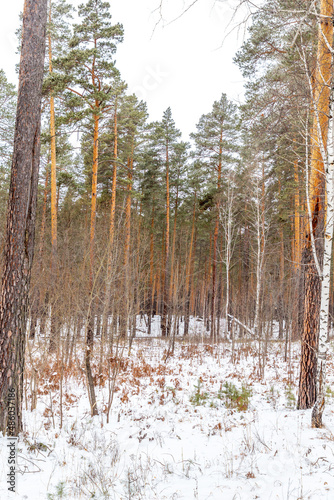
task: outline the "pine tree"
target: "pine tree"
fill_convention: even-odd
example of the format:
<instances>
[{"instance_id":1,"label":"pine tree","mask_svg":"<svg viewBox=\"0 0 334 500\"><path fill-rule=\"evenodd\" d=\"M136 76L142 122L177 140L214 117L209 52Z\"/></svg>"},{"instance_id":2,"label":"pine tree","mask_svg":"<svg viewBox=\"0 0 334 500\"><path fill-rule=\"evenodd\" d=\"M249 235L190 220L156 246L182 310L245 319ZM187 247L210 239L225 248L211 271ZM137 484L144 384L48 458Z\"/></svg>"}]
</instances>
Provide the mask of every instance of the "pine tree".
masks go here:
<instances>
[{"instance_id":1,"label":"pine tree","mask_svg":"<svg viewBox=\"0 0 334 500\"><path fill-rule=\"evenodd\" d=\"M143 102L139 102L135 94L125 98L122 104L120 111L121 118L120 123L120 147L122 151L123 163L127 165L126 184L125 222L124 261L123 286L123 310L120 316L121 321L120 330L121 336L125 336L127 331L128 316L130 308L130 253L131 231L131 210L133 191L134 167L138 154L138 150L143 143L147 117L147 111L146 106ZM133 272L133 308L134 310L132 327L134 334L136 329L135 325L138 306L139 301L137 296L138 262L135 262ZM140 239L140 227L138 231ZM138 249L140 245L140 241L138 241Z\"/></svg>"},{"instance_id":2,"label":"pine tree","mask_svg":"<svg viewBox=\"0 0 334 500\"><path fill-rule=\"evenodd\" d=\"M39 139L43 72L45 51L45 35L47 16L47 0L26 0L23 18L23 32L20 65L18 99L8 208L6 240L1 298L0 331L0 358L1 362L0 379L0 429L4 434L8 430L9 435L16 436L22 431L22 404L26 322L31 270L34 248L34 240L40 144ZM13 416L10 405L15 406L14 419L9 419L9 413Z\"/></svg>"},{"instance_id":3,"label":"pine tree","mask_svg":"<svg viewBox=\"0 0 334 500\"><path fill-rule=\"evenodd\" d=\"M212 277L211 306L211 335L213 339L220 333L215 331L216 308L216 282L217 278L216 274L217 260L217 249L219 229L220 205L220 197L223 184L222 174L225 169L229 169L234 160L233 154L236 150L236 138L238 122L236 105L229 101L224 93L219 101L215 101L211 112L201 117L197 127L197 132L190 136L195 141L196 149L195 155L205 163L210 184L208 183L209 190L215 197L215 222L213 238Z\"/></svg>"},{"instance_id":4,"label":"pine tree","mask_svg":"<svg viewBox=\"0 0 334 500\"><path fill-rule=\"evenodd\" d=\"M50 352L55 352L57 345L57 338L60 330L59 323L58 326L55 317L56 301L55 293L57 282L57 177L56 166L57 162L56 147L56 127L55 104L55 97L54 92L51 88L50 95L50 142L51 170L50 180L51 188L51 267L50 292L51 310L50 347L49 345ZM58 2L50 0L48 18L48 31L47 35L48 41L47 47L48 53L49 78L52 79L54 54L60 54L62 45L68 41L69 33L69 28L67 19L71 14L71 6L66 4L65 0L58 0Z\"/></svg>"},{"instance_id":5,"label":"pine tree","mask_svg":"<svg viewBox=\"0 0 334 500\"><path fill-rule=\"evenodd\" d=\"M169 308L169 298L168 296L170 275L169 277L170 253L170 179L171 157L178 140L182 133L176 128L175 123L172 117L171 109L167 108L163 115L162 121L154 123L152 126L153 130L151 138L155 148L158 151L165 170L166 204L165 242L164 247L164 261L162 266L163 270L163 299L161 326L161 331L163 336L169 336L168 320Z\"/></svg>"},{"instance_id":6,"label":"pine tree","mask_svg":"<svg viewBox=\"0 0 334 500\"><path fill-rule=\"evenodd\" d=\"M99 145L99 131L100 123L104 116L113 109L113 105L110 101L113 79L118 76L118 71L115 66L113 58L116 51L116 44L123 40L123 27L119 24L111 25L110 4L101 0L89 0L85 5L81 4L77 12L82 20L80 24L75 24L73 28L73 36L70 41L68 53L55 61L55 67L60 74L59 83L66 84L65 98L67 98L69 107L73 108L74 112L70 113L67 119L71 122L75 122L86 117L92 119L94 132L93 141L93 154L91 204L90 243L89 251L90 259L89 278L91 294L93 294L94 280L94 249L96 218L97 184ZM90 364L93 341L93 310L94 302L92 299L88 308L86 342L86 368L92 414L97 414L96 400Z\"/></svg>"},{"instance_id":7,"label":"pine tree","mask_svg":"<svg viewBox=\"0 0 334 500\"><path fill-rule=\"evenodd\" d=\"M140 186L139 189L141 197L142 210L146 227L149 234L149 250L148 279L145 285L145 295L147 296L146 309L148 320L148 334L151 334L151 321L157 310L156 284L157 282L157 270L158 264L156 254L156 246L157 234L159 229L163 223L164 217L164 211L163 209L165 196L162 191L163 187L163 178L162 167L159 154L153 147L149 140L144 149L139 156L137 166L139 173Z\"/></svg>"},{"instance_id":8,"label":"pine tree","mask_svg":"<svg viewBox=\"0 0 334 500\"><path fill-rule=\"evenodd\" d=\"M313 102L312 109L313 120L311 134L310 184L309 191L311 218L312 222L307 232L303 258L305 273L305 297L304 318L302 336L302 345L298 402L298 408L303 409L312 407L317 399L317 386L316 381L321 291L321 277L316 265L317 257L321 268L323 251L325 189L324 164L327 152L328 119L330 112L330 87L332 83L332 56L330 48L333 44L333 26L331 21L333 14L333 3L323 0L320 3L320 16L316 66L312 91L312 98ZM316 247L312 250L312 237L317 242Z\"/></svg>"}]
</instances>

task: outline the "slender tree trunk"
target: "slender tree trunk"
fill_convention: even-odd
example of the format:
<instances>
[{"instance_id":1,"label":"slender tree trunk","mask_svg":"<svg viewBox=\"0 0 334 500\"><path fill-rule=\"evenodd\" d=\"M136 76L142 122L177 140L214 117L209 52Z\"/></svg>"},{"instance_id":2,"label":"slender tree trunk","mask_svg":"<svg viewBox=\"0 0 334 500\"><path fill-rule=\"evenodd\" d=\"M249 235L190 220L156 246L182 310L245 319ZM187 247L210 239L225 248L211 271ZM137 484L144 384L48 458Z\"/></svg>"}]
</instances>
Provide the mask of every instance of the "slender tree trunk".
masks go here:
<instances>
[{"instance_id":1,"label":"slender tree trunk","mask_svg":"<svg viewBox=\"0 0 334 500\"><path fill-rule=\"evenodd\" d=\"M219 197L216 203L216 219L214 232L213 245L212 273L212 284L211 307L211 338L215 339L216 335L215 328L215 313L216 291L216 275L217 253L217 245L219 229L220 203ZM220 196L221 177L222 165L222 145L223 129L222 127L220 132L219 147L219 152L217 172L218 172L217 179L217 186L218 196Z\"/></svg>"},{"instance_id":2,"label":"slender tree trunk","mask_svg":"<svg viewBox=\"0 0 334 500\"><path fill-rule=\"evenodd\" d=\"M184 331L184 335L188 335L189 331L189 324L190 302L190 295L189 291L190 285L191 275L193 248L195 231L196 209L196 191L194 197L193 213L192 222L192 226L190 244L188 258L186 273L185 292L185 310Z\"/></svg>"},{"instance_id":3,"label":"slender tree trunk","mask_svg":"<svg viewBox=\"0 0 334 500\"><path fill-rule=\"evenodd\" d=\"M162 336L168 336L169 332L168 323L169 301L168 293L169 261L169 245L170 223L170 198L169 175L169 144L167 139L166 148L166 221L165 244L164 271L163 288L162 294L163 298L163 308L161 322L161 328Z\"/></svg>"},{"instance_id":4,"label":"slender tree trunk","mask_svg":"<svg viewBox=\"0 0 334 500\"><path fill-rule=\"evenodd\" d=\"M243 308L243 312L242 319L243 323L247 325L250 320L249 315L249 286L250 264L250 256L249 227L246 225L243 240L243 269L242 267L243 275L243 298L244 296L243 303L244 301Z\"/></svg>"},{"instance_id":5,"label":"slender tree trunk","mask_svg":"<svg viewBox=\"0 0 334 500\"><path fill-rule=\"evenodd\" d=\"M108 317L111 295L112 274L113 254L113 247L115 227L116 199L117 166L118 150L118 141L117 104L116 102L114 117L114 162L113 167L112 190L110 216L109 239L108 255L106 288L105 297L102 320L102 337L104 338L107 333Z\"/></svg>"},{"instance_id":6,"label":"slender tree trunk","mask_svg":"<svg viewBox=\"0 0 334 500\"><path fill-rule=\"evenodd\" d=\"M91 214L90 237L90 245L89 249L90 253L90 268L89 272L90 288L90 302L87 315L85 363L87 380L88 393L89 397L92 415L97 415L98 413L93 377L91 367L91 359L94 342L94 281L94 249L95 235L96 213L97 185L98 159L99 122L99 116L94 114L94 134L93 157L92 180Z\"/></svg>"},{"instance_id":7,"label":"slender tree trunk","mask_svg":"<svg viewBox=\"0 0 334 500\"><path fill-rule=\"evenodd\" d=\"M215 328L215 314L216 292L216 278L217 256L217 246L219 227L219 212L217 212L214 232L213 241L213 247L212 270L212 284L211 307L211 339L215 339L216 335Z\"/></svg>"},{"instance_id":8,"label":"slender tree trunk","mask_svg":"<svg viewBox=\"0 0 334 500\"><path fill-rule=\"evenodd\" d=\"M24 6L22 39L17 110L7 218L6 238L0 308L0 431L16 437L22 430L22 407L27 303L29 294L31 270L34 248L35 223L40 146L40 124L42 85L45 50L45 33L47 17L47 0L26 0Z\"/></svg>"},{"instance_id":9,"label":"slender tree trunk","mask_svg":"<svg viewBox=\"0 0 334 500\"><path fill-rule=\"evenodd\" d=\"M261 362L263 358L261 354L262 342L262 322L260 317L261 309L261 298L264 264L265 240L265 214L264 197L265 193L264 184L264 163L262 169L261 198L259 195L259 186L257 186L256 216L257 249L256 268L256 294L255 309L254 328L254 332L259 344L259 371L262 377L265 369Z\"/></svg>"},{"instance_id":10,"label":"slender tree trunk","mask_svg":"<svg viewBox=\"0 0 334 500\"><path fill-rule=\"evenodd\" d=\"M40 307L41 303L44 299L45 293L45 286L43 282L43 285L39 285L33 298L32 305L31 314L30 337L31 339L35 338L38 317L40 314L40 330L41 332L42 315L45 311L44 307ZM39 258L40 268L43 272L44 268L44 262L43 255L45 240L45 229L46 219L47 201L48 189L49 173L49 169L46 169L45 176L45 180L43 200L43 205L41 223L40 233L39 252Z\"/></svg>"},{"instance_id":11,"label":"slender tree trunk","mask_svg":"<svg viewBox=\"0 0 334 500\"><path fill-rule=\"evenodd\" d=\"M171 304L171 313L168 319L169 325L169 331L172 323L172 317L174 313L174 308L175 304L174 300L175 294L173 294L173 290L175 285L174 280L174 265L175 255L176 233L177 223L178 207L178 183L177 188L175 206L174 216L173 235L172 240L171 263L170 277L171 276L169 291L169 304ZM177 180L179 180L179 176Z\"/></svg>"},{"instance_id":12,"label":"slender tree trunk","mask_svg":"<svg viewBox=\"0 0 334 500\"><path fill-rule=\"evenodd\" d=\"M264 257L265 243L264 220L264 208L263 204L264 200L264 195L263 191L264 179L262 179L262 200L260 200L259 196L257 197L256 216L257 249L256 266L256 291L255 310L254 327L255 333L260 341L261 328L260 330L260 317L261 295L262 279L263 273ZM257 187L257 195L259 190Z\"/></svg>"},{"instance_id":13,"label":"slender tree trunk","mask_svg":"<svg viewBox=\"0 0 334 500\"><path fill-rule=\"evenodd\" d=\"M291 336L293 341L299 338L300 330L300 322L302 311L302 304L299 296L301 291L300 289L301 261L301 231L300 208L299 172L298 167L298 160L296 159L294 163L294 177L295 185L294 208L294 239L293 264L293 292L294 296L292 314L292 319Z\"/></svg>"},{"instance_id":14,"label":"slender tree trunk","mask_svg":"<svg viewBox=\"0 0 334 500\"><path fill-rule=\"evenodd\" d=\"M209 332L210 330L210 315L212 308L212 304L211 299L212 295L210 295L210 282L212 279L212 271L213 267L212 258L212 234L210 231L210 246L209 255L208 259L206 263L205 276L204 280L205 282L205 286L204 309L204 315L205 319L204 319L206 326L206 331ZM212 294L212 288L211 291Z\"/></svg>"},{"instance_id":15,"label":"slender tree trunk","mask_svg":"<svg viewBox=\"0 0 334 500\"><path fill-rule=\"evenodd\" d=\"M131 202L132 180L133 158L133 145L131 157L128 158L128 164L127 179L128 177L127 190L126 202L125 211L125 233L124 256L124 265L123 288L123 298L121 312L121 320L120 335L125 338L127 334L128 319L129 313L129 280L130 276L129 261L130 250L131 228ZM139 251L139 247L137 250Z\"/></svg>"},{"instance_id":16,"label":"slender tree trunk","mask_svg":"<svg viewBox=\"0 0 334 500\"><path fill-rule=\"evenodd\" d=\"M294 264L297 275L299 269L300 263L301 254L300 235L301 231L300 230L300 210L299 187L299 181L298 162L297 158L294 163L294 175L295 185L294 208L294 236L295 252L294 250L295 258Z\"/></svg>"},{"instance_id":17,"label":"slender tree trunk","mask_svg":"<svg viewBox=\"0 0 334 500\"><path fill-rule=\"evenodd\" d=\"M57 209L58 205L57 200L56 164L56 139L55 118L54 97L51 93L50 100L50 125L51 147L51 243L52 247L51 254L51 281L50 285L51 303L51 321L50 342L49 351L54 352L57 347L59 333L59 325L57 325L56 316L56 302L57 250ZM49 33L48 37L49 59L49 73L52 74L52 47L51 34ZM51 25L51 4L50 2L49 17L49 22Z\"/></svg>"},{"instance_id":18,"label":"slender tree trunk","mask_svg":"<svg viewBox=\"0 0 334 500\"><path fill-rule=\"evenodd\" d=\"M153 307L154 297L153 275L154 255L154 197L153 195L152 210L151 222L150 241L150 267L149 290L149 296L148 319L148 334L151 334L151 327Z\"/></svg>"},{"instance_id":19,"label":"slender tree trunk","mask_svg":"<svg viewBox=\"0 0 334 500\"><path fill-rule=\"evenodd\" d=\"M279 272L279 286L278 307L278 311L279 333L279 339L283 339L284 313L284 236L283 227L281 226L279 230L280 240L280 249ZM279 179L279 197L281 193L281 183Z\"/></svg>"},{"instance_id":20,"label":"slender tree trunk","mask_svg":"<svg viewBox=\"0 0 334 500\"><path fill-rule=\"evenodd\" d=\"M233 225L233 208L234 198L233 185L231 188L231 181L229 178L228 183L227 199L225 211L225 236L226 252L225 256L226 272L226 290L225 313L225 329L226 333L229 333L229 318L230 296L230 272L232 253L232 247Z\"/></svg>"},{"instance_id":21,"label":"slender tree trunk","mask_svg":"<svg viewBox=\"0 0 334 500\"><path fill-rule=\"evenodd\" d=\"M137 257L135 263L134 275L133 298L133 309L132 332L132 340L136 334L137 316L138 315L142 316L143 312L145 308L142 305L142 300L139 291L139 286L138 286L140 279L140 253L139 249L141 248L141 233L142 211L142 204L140 201L139 212L139 218L137 236ZM132 153L132 163L131 170L133 173L133 150ZM136 211L137 213L137 206Z\"/></svg>"},{"instance_id":22,"label":"slender tree trunk","mask_svg":"<svg viewBox=\"0 0 334 500\"><path fill-rule=\"evenodd\" d=\"M192 256L190 274L190 281L189 285L190 295L190 313L195 316L195 297L196 297L195 293L194 278L195 258L197 239L197 235L196 226L195 228L194 241L193 245Z\"/></svg>"},{"instance_id":23,"label":"slender tree trunk","mask_svg":"<svg viewBox=\"0 0 334 500\"><path fill-rule=\"evenodd\" d=\"M46 169L45 178L44 192L43 197L43 206L41 222L40 234L39 251L39 256L41 263L43 260L43 254L45 242L45 230L46 222L47 200L48 193L49 173L49 169Z\"/></svg>"},{"instance_id":24,"label":"slender tree trunk","mask_svg":"<svg viewBox=\"0 0 334 500\"><path fill-rule=\"evenodd\" d=\"M284 238L283 229L284 228L280 227L280 246L279 281L280 286L279 295L279 305L278 309L279 333L279 339L283 339L284 315Z\"/></svg>"}]
</instances>

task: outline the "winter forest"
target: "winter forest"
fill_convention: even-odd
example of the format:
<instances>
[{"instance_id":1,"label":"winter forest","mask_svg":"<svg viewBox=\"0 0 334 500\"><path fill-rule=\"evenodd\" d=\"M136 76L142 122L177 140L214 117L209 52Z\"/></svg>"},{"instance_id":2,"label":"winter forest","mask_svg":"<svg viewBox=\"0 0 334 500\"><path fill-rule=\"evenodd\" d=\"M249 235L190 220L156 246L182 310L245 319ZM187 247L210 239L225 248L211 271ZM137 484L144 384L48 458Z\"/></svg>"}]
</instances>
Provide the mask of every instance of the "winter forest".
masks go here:
<instances>
[{"instance_id":1,"label":"winter forest","mask_svg":"<svg viewBox=\"0 0 334 500\"><path fill-rule=\"evenodd\" d=\"M334 5L332 0L264 0L258 5L248 0L230 0L234 24L225 23L221 38L223 52L230 31L240 30L241 41L233 59L243 77L244 93L239 103L229 95L221 81L221 90L187 136L178 125L172 106L166 107L159 120L151 120L145 99L131 92L118 67L118 50L127 34L121 23L114 21L112 1L92 0L72 5L69 0L22 0L22 14L17 20L16 44L20 59L15 85L0 68L0 263L2 279L0 297L0 497L30 499L164 499L271 500L332 499L334 495L334 319L333 252L334 204L333 37ZM165 20L165 9L175 0L156 0L153 5L157 29L186 19L202 0L183 2L177 17ZM225 0L212 0L212 5L225 4Z\"/></svg>"}]
</instances>

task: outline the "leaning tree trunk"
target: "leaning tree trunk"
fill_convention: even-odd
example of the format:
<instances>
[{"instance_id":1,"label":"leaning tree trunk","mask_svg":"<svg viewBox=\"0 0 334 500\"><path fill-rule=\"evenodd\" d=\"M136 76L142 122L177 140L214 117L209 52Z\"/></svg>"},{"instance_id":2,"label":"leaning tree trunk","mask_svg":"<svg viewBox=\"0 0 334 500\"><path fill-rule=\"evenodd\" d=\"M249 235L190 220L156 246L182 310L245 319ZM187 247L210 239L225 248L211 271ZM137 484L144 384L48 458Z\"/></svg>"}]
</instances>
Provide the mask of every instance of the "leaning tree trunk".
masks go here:
<instances>
[{"instance_id":1,"label":"leaning tree trunk","mask_svg":"<svg viewBox=\"0 0 334 500\"><path fill-rule=\"evenodd\" d=\"M40 145L40 122L42 85L45 50L45 37L47 14L47 0L26 0L24 7L18 98L11 177L8 205L6 239L0 306L0 429L4 434L7 429L10 435L15 436L22 430L22 402L27 306L33 255ZM12 399L15 405L14 419L8 420L9 394L15 395Z\"/></svg>"}]
</instances>

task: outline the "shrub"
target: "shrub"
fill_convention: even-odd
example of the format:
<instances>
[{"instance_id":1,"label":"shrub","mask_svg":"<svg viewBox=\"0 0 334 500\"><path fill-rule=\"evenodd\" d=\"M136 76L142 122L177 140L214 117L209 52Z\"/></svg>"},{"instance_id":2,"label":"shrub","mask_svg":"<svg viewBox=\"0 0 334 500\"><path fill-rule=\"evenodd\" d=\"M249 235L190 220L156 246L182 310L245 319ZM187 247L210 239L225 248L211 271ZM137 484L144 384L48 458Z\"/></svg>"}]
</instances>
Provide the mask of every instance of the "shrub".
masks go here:
<instances>
[{"instance_id":1,"label":"shrub","mask_svg":"<svg viewBox=\"0 0 334 500\"><path fill-rule=\"evenodd\" d=\"M208 393L203 391L201 388L202 383L200 379L199 378L197 385L194 386L195 390L194 394L190 397L190 401L194 406L203 405L208 401L209 395Z\"/></svg>"},{"instance_id":2,"label":"shrub","mask_svg":"<svg viewBox=\"0 0 334 500\"><path fill-rule=\"evenodd\" d=\"M287 407L289 408L293 408L295 407L296 399L292 389L292 385L288 384L285 390L285 395L287 402Z\"/></svg>"},{"instance_id":3,"label":"shrub","mask_svg":"<svg viewBox=\"0 0 334 500\"><path fill-rule=\"evenodd\" d=\"M218 399L223 400L227 408L231 408L236 409L239 411L246 411L249 405L249 401L252 394L250 387L242 384L240 391L233 383L225 382L222 388L218 391Z\"/></svg>"}]
</instances>

